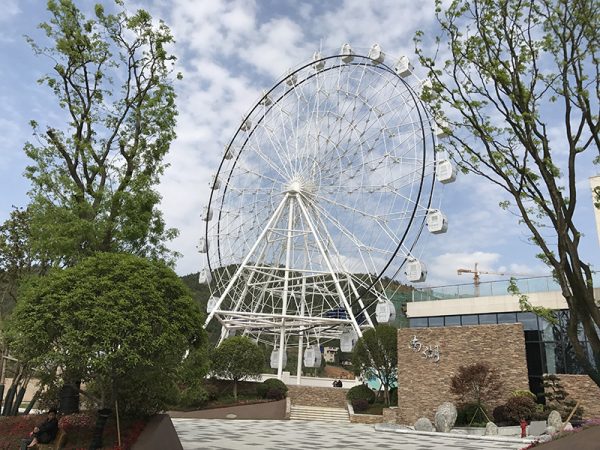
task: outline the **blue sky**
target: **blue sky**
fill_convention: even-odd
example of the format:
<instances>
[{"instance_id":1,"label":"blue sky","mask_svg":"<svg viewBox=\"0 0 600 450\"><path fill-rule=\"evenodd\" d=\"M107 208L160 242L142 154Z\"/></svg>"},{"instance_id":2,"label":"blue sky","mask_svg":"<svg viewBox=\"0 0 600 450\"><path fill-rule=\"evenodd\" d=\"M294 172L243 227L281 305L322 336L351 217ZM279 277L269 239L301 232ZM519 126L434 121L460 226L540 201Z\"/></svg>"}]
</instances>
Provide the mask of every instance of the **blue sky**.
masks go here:
<instances>
[{"instance_id":1,"label":"blue sky","mask_svg":"<svg viewBox=\"0 0 600 450\"><path fill-rule=\"evenodd\" d=\"M365 49L377 41L388 54L414 56L412 37L417 29L433 30L433 1L381 1L351 0L329 2L192 0L128 1L128 8L142 7L171 26L177 41L172 51L179 57L177 70L183 72L184 80L177 85L179 110L178 137L172 146L168 160L171 165L158 188L163 196L162 208L169 226L179 227L181 234L171 246L183 254L176 267L179 274L198 271L202 261L195 248L201 233L200 213L208 198L208 181L217 167L224 144L229 141L241 118L253 105L263 89L269 87L290 68L308 60L314 51L337 49L345 42ZM538 252L527 240L526 230L518 224L518 218L498 208L503 193L474 176L459 176L457 182L445 188L442 205L451 225L447 234L427 237L422 244L423 256L429 267L429 284L468 282L470 278L456 276L457 267L469 268L478 261L482 270L535 274L546 273L547 269L533 256ZM47 17L43 0L4 0L0 15L0 192L0 220L5 220L12 205L26 205L28 185L22 174L27 163L21 147L31 136L28 123L33 118L43 126L47 120L60 120L50 92L35 81L51 68L48 60L33 55L22 35L41 36L36 25ZM600 259L594 226L588 180L599 169L589 165L581 167L579 178L580 193L577 224L585 235L581 244L583 256L598 268ZM93 1L81 0L77 3L84 9L92 7Z\"/></svg>"}]
</instances>

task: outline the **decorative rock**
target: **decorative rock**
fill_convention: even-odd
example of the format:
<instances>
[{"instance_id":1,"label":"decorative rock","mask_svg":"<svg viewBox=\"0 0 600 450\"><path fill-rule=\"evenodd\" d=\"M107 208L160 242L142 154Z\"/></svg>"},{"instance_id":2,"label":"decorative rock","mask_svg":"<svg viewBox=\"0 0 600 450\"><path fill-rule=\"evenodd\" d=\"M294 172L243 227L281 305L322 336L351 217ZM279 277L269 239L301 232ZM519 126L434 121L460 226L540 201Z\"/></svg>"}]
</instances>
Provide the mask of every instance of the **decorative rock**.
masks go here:
<instances>
[{"instance_id":1,"label":"decorative rock","mask_svg":"<svg viewBox=\"0 0 600 450\"><path fill-rule=\"evenodd\" d=\"M548 426L547 428L546 426L545 433L547 435L551 435L555 433L556 433L556 428L553 426Z\"/></svg>"},{"instance_id":2,"label":"decorative rock","mask_svg":"<svg viewBox=\"0 0 600 450\"><path fill-rule=\"evenodd\" d=\"M433 425L429 419L424 417L422 417L417 420L414 425L414 429L417 431L425 431L430 432L434 431L434 429Z\"/></svg>"},{"instance_id":3,"label":"decorative rock","mask_svg":"<svg viewBox=\"0 0 600 450\"><path fill-rule=\"evenodd\" d=\"M571 423L568 423L564 426L563 431L573 431L573 427Z\"/></svg>"},{"instance_id":4,"label":"decorative rock","mask_svg":"<svg viewBox=\"0 0 600 450\"><path fill-rule=\"evenodd\" d=\"M450 432L454 425L457 417L457 410L453 403L446 402L439 406L436 412L434 419L435 427L438 432Z\"/></svg>"},{"instance_id":5,"label":"decorative rock","mask_svg":"<svg viewBox=\"0 0 600 450\"><path fill-rule=\"evenodd\" d=\"M492 422L488 422L486 425L484 435L489 436L493 436L498 435L498 426Z\"/></svg>"},{"instance_id":6,"label":"decorative rock","mask_svg":"<svg viewBox=\"0 0 600 450\"><path fill-rule=\"evenodd\" d=\"M552 440L552 436L549 434L545 434L538 437L537 436L537 440L541 443L548 442Z\"/></svg>"},{"instance_id":7,"label":"decorative rock","mask_svg":"<svg viewBox=\"0 0 600 450\"><path fill-rule=\"evenodd\" d=\"M236 419L237 417L237 415L232 413L230 413L226 415L226 418L229 419Z\"/></svg>"},{"instance_id":8,"label":"decorative rock","mask_svg":"<svg viewBox=\"0 0 600 450\"><path fill-rule=\"evenodd\" d=\"M555 428L555 430L559 430L562 426L562 419L559 412L555 410L554 410L550 412L550 413L547 420L547 425Z\"/></svg>"}]
</instances>

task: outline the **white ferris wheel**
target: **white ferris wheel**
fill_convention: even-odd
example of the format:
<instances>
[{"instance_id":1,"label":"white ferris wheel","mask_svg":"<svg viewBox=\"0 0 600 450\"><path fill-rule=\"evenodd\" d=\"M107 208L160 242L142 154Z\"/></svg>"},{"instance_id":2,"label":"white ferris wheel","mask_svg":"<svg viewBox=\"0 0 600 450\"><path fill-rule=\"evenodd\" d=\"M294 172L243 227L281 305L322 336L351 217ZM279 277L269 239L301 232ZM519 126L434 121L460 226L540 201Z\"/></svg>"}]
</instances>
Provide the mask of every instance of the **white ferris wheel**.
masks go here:
<instances>
[{"instance_id":1,"label":"white ferris wheel","mask_svg":"<svg viewBox=\"0 0 600 450\"><path fill-rule=\"evenodd\" d=\"M433 204L436 184L454 181L456 173L450 161L435 151L437 139L444 137L445 123L437 123L419 97L427 83L417 79L406 56L390 62L377 43L365 54L358 54L347 44L329 57L316 52L312 60L290 71L264 94L245 117L226 148L217 172L210 184L210 200L202 215L207 227L198 248L206 257L206 265L199 277L211 287L206 324L217 319L222 326L221 340L237 332L272 345L271 366L278 369L279 378L286 363L286 347L299 347L298 366L317 367L322 357L318 346L331 339L340 340L341 351L350 351L363 329L395 319L395 308L389 298L402 281L419 282L426 278L425 264L418 259L415 246L422 232L443 233L447 228L446 216Z\"/></svg>"}]
</instances>

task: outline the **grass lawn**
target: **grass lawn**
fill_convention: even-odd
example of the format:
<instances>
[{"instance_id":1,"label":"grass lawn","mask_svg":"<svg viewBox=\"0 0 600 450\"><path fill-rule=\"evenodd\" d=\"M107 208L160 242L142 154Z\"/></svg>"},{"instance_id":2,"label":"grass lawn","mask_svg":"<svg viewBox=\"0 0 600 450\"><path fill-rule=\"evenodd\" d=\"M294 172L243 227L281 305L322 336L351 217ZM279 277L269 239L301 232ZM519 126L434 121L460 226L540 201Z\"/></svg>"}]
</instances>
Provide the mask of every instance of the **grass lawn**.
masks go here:
<instances>
[{"instance_id":1,"label":"grass lawn","mask_svg":"<svg viewBox=\"0 0 600 450\"><path fill-rule=\"evenodd\" d=\"M23 415L14 417L0 417L0 450L14 450L20 448L21 439L27 438L32 429L44 421L46 417L45 415ZM95 413L81 413L61 418L59 422L67 434L67 443L65 449L73 450L89 448L96 419ZM118 446L117 429L115 417L111 416L106 425L103 436L103 450L123 450L130 449L135 442L146 425L147 419L122 419L120 424L121 432L121 447Z\"/></svg>"}]
</instances>

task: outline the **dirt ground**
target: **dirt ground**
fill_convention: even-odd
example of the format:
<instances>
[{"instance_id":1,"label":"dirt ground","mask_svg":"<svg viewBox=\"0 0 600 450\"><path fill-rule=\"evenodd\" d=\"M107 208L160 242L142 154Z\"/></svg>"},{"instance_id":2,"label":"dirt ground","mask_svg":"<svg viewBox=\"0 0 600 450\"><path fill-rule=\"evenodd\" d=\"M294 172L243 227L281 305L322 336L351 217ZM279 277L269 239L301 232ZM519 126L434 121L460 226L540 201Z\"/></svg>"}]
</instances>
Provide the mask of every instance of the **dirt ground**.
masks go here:
<instances>
[{"instance_id":1,"label":"dirt ground","mask_svg":"<svg viewBox=\"0 0 600 450\"><path fill-rule=\"evenodd\" d=\"M173 418L186 418L209 419L226 419L228 415L234 414L236 419L254 419L281 420L285 419L285 411L286 399L278 401L253 404L209 409L192 411L169 411L168 414Z\"/></svg>"}]
</instances>

